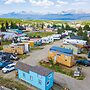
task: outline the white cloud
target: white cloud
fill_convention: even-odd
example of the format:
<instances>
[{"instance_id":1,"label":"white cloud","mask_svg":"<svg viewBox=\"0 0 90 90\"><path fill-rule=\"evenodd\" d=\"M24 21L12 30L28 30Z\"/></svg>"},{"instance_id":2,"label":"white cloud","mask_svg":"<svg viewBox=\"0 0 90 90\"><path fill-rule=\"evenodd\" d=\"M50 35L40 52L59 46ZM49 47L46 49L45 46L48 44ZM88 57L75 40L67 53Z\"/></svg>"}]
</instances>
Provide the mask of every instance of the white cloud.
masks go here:
<instances>
[{"instance_id":1,"label":"white cloud","mask_svg":"<svg viewBox=\"0 0 90 90\"><path fill-rule=\"evenodd\" d=\"M25 3L27 1L23 0L5 0L5 4L17 3Z\"/></svg>"},{"instance_id":2,"label":"white cloud","mask_svg":"<svg viewBox=\"0 0 90 90\"><path fill-rule=\"evenodd\" d=\"M41 6L45 7L46 6L50 6L54 5L54 2L53 2L49 0L29 0L30 3L34 6Z\"/></svg>"},{"instance_id":3,"label":"white cloud","mask_svg":"<svg viewBox=\"0 0 90 90\"><path fill-rule=\"evenodd\" d=\"M56 6L61 6L70 4L66 1L57 0L59 1L56 2Z\"/></svg>"},{"instance_id":4,"label":"white cloud","mask_svg":"<svg viewBox=\"0 0 90 90\"><path fill-rule=\"evenodd\" d=\"M85 1L78 1L71 4L77 6L89 4Z\"/></svg>"}]
</instances>

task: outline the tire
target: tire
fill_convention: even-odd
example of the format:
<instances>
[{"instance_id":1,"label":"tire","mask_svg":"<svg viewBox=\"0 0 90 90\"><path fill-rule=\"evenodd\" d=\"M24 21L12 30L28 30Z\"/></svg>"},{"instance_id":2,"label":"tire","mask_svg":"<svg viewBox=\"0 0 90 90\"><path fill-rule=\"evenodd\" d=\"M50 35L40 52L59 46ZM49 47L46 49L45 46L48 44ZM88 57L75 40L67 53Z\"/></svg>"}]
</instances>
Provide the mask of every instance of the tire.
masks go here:
<instances>
[{"instance_id":1,"label":"tire","mask_svg":"<svg viewBox=\"0 0 90 90\"><path fill-rule=\"evenodd\" d=\"M85 65L86 68L88 65Z\"/></svg>"}]
</instances>

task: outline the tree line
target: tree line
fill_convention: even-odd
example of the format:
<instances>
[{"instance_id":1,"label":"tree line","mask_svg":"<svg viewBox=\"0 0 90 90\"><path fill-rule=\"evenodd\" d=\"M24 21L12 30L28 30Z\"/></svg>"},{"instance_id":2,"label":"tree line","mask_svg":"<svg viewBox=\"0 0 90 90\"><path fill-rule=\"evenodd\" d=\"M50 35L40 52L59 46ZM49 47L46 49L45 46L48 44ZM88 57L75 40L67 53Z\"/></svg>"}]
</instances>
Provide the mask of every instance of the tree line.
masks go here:
<instances>
[{"instance_id":1,"label":"tree line","mask_svg":"<svg viewBox=\"0 0 90 90\"><path fill-rule=\"evenodd\" d=\"M19 28L17 24L13 22L9 23L7 21L5 22L1 22L1 26L0 30L2 31L6 31L6 29L18 29Z\"/></svg>"}]
</instances>

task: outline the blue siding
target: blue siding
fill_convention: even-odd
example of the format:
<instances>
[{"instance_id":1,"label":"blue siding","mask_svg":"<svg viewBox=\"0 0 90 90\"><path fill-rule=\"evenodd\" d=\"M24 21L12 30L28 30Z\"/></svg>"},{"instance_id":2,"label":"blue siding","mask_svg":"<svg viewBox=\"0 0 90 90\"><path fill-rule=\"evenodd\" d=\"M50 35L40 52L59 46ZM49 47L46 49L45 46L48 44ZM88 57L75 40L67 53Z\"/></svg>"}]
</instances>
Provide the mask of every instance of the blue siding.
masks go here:
<instances>
[{"instance_id":1,"label":"blue siding","mask_svg":"<svg viewBox=\"0 0 90 90\"><path fill-rule=\"evenodd\" d=\"M46 78L46 82L45 86L46 84L46 89L44 90L48 90L53 86L54 78L54 73L50 73ZM47 82L50 81L49 85L47 85ZM52 77L49 77L50 76Z\"/></svg>"},{"instance_id":2,"label":"blue siding","mask_svg":"<svg viewBox=\"0 0 90 90\"><path fill-rule=\"evenodd\" d=\"M38 88L42 90L48 90L53 86L54 78L54 73L53 72L48 75L49 76L42 76L36 73L31 71L28 73L18 69L18 79L20 79ZM50 81L49 85L47 85L47 82ZM32 78L32 80L30 80L30 75ZM41 83L40 85L39 81L40 79ZM49 77L50 74L51 77Z\"/></svg>"}]
</instances>

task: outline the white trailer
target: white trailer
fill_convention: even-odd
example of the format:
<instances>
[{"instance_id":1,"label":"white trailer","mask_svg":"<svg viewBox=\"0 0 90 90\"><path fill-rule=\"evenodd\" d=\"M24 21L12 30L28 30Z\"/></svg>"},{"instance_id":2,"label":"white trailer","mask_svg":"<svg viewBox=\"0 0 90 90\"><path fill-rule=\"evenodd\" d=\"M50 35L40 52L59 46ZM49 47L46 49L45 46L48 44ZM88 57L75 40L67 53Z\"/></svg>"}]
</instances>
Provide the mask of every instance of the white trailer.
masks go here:
<instances>
[{"instance_id":1,"label":"white trailer","mask_svg":"<svg viewBox=\"0 0 90 90\"><path fill-rule=\"evenodd\" d=\"M28 40L30 38L28 37L19 37L23 40Z\"/></svg>"},{"instance_id":2,"label":"white trailer","mask_svg":"<svg viewBox=\"0 0 90 90\"><path fill-rule=\"evenodd\" d=\"M63 44L77 44L86 45L87 41L74 39L64 39L63 42Z\"/></svg>"},{"instance_id":3,"label":"white trailer","mask_svg":"<svg viewBox=\"0 0 90 90\"><path fill-rule=\"evenodd\" d=\"M54 38L52 36L48 36L49 43L54 42Z\"/></svg>"},{"instance_id":4,"label":"white trailer","mask_svg":"<svg viewBox=\"0 0 90 90\"><path fill-rule=\"evenodd\" d=\"M45 37L41 38L42 43L44 44L45 43L49 43L49 41L48 37Z\"/></svg>"},{"instance_id":5,"label":"white trailer","mask_svg":"<svg viewBox=\"0 0 90 90\"><path fill-rule=\"evenodd\" d=\"M51 36L54 38L52 39L56 40L60 40L61 35L59 34L55 34Z\"/></svg>"}]
</instances>

